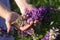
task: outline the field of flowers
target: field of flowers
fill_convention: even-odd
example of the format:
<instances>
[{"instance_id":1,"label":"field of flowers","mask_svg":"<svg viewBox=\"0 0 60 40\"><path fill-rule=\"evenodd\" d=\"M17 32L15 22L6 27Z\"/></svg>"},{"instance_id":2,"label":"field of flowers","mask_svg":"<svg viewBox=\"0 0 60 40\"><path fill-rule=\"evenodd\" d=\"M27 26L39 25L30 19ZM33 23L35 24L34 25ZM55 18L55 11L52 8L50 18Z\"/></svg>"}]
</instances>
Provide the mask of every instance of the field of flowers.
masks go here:
<instances>
[{"instance_id":1,"label":"field of flowers","mask_svg":"<svg viewBox=\"0 0 60 40\"><path fill-rule=\"evenodd\" d=\"M33 35L26 35L26 36L21 34L19 35L18 36L18 32L15 28L14 36L15 40L60 40L60 0L29 0L31 4L33 4L36 8L40 8L38 7L42 6L52 9L50 10L49 10L41 22L37 25L33 27L34 30L31 29L32 32L29 33ZM11 10L15 11L19 13L20 13L20 11L16 4L13 0L11 0ZM22 35L22 36L21 37L21 35Z\"/></svg>"}]
</instances>

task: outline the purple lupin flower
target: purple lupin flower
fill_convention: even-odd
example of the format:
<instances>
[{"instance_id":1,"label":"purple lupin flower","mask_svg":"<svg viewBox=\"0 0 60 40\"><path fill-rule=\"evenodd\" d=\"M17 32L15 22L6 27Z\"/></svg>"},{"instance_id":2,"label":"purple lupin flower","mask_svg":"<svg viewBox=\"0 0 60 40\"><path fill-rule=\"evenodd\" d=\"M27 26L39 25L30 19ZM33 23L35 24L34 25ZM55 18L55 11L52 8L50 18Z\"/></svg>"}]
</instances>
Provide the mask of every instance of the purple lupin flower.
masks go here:
<instances>
[{"instance_id":1,"label":"purple lupin flower","mask_svg":"<svg viewBox=\"0 0 60 40\"><path fill-rule=\"evenodd\" d=\"M27 21L30 17L30 19L35 20L39 20L43 18L47 12L47 8L45 7L39 7L41 8L36 8L30 11L31 10L26 10L26 17L28 15Z\"/></svg>"},{"instance_id":2,"label":"purple lupin flower","mask_svg":"<svg viewBox=\"0 0 60 40\"><path fill-rule=\"evenodd\" d=\"M49 35L50 37L49 33L50 35L49 31L41 40L49 40Z\"/></svg>"},{"instance_id":3,"label":"purple lupin flower","mask_svg":"<svg viewBox=\"0 0 60 40\"><path fill-rule=\"evenodd\" d=\"M60 33L58 31L55 35L55 36L54 40L58 40L59 37L60 39Z\"/></svg>"},{"instance_id":4,"label":"purple lupin flower","mask_svg":"<svg viewBox=\"0 0 60 40\"><path fill-rule=\"evenodd\" d=\"M32 18L28 18L27 21L27 23L29 23L34 20Z\"/></svg>"}]
</instances>

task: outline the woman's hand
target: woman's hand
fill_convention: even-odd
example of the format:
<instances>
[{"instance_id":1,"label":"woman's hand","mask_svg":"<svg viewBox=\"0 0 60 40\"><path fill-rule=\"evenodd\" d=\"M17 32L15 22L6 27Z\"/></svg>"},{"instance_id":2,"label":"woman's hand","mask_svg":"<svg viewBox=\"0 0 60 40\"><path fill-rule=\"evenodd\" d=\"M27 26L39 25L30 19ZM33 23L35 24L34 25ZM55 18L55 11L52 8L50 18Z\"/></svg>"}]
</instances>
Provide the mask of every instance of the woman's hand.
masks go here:
<instances>
[{"instance_id":1,"label":"woman's hand","mask_svg":"<svg viewBox=\"0 0 60 40\"><path fill-rule=\"evenodd\" d=\"M19 30L24 31L28 29L33 25L33 21L32 21L28 24L23 25L25 26L15 25L14 26Z\"/></svg>"},{"instance_id":2,"label":"woman's hand","mask_svg":"<svg viewBox=\"0 0 60 40\"><path fill-rule=\"evenodd\" d=\"M17 19L20 15L19 14L15 12L11 12L11 14L8 14L5 18L6 21L5 21L7 28L7 32L9 33L11 29L11 25L13 25L11 23ZM28 24L23 25L25 26L14 25L14 27L18 29L19 30L23 31L26 30L34 24L37 24L38 20L34 20L36 21L32 21Z\"/></svg>"},{"instance_id":3,"label":"woman's hand","mask_svg":"<svg viewBox=\"0 0 60 40\"><path fill-rule=\"evenodd\" d=\"M7 21L5 21L7 28L7 33L9 33L11 29L11 23L16 20L19 16L19 14L15 12L10 12L12 13L5 16L7 17L3 18Z\"/></svg>"},{"instance_id":4,"label":"woman's hand","mask_svg":"<svg viewBox=\"0 0 60 40\"><path fill-rule=\"evenodd\" d=\"M23 16L26 14L25 11L26 13L26 9L31 11L31 10L35 9L34 5L30 4L27 2L29 0L15 0L15 1L21 12ZM35 24L36 25L38 21L39 20L35 20L35 21L30 22L30 24L27 24L22 27L21 27L17 25L14 25L18 27L16 28L18 28L22 31L23 31L29 28L29 26L30 28L32 24Z\"/></svg>"},{"instance_id":5,"label":"woman's hand","mask_svg":"<svg viewBox=\"0 0 60 40\"><path fill-rule=\"evenodd\" d=\"M6 8L6 6L2 3L0 1L0 16L5 19L5 21L7 28L7 30L8 34L11 29L11 22L12 22L17 19L15 18L18 18L19 14L15 13L17 12L12 12L11 10Z\"/></svg>"}]
</instances>

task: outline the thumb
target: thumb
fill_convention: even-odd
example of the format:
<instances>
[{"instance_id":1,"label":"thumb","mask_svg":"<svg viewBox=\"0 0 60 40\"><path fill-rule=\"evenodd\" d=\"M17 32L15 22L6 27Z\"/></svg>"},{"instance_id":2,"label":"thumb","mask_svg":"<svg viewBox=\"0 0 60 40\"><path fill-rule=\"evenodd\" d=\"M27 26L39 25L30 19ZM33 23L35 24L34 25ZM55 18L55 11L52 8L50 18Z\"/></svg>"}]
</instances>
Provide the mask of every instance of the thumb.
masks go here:
<instances>
[{"instance_id":1,"label":"thumb","mask_svg":"<svg viewBox=\"0 0 60 40\"><path fill-rule=\"evenodd\" d=\"M7 31L7 33L9 33L11 28L11 26L9 21L6 21Z\"/></svg>"}]
</instances>

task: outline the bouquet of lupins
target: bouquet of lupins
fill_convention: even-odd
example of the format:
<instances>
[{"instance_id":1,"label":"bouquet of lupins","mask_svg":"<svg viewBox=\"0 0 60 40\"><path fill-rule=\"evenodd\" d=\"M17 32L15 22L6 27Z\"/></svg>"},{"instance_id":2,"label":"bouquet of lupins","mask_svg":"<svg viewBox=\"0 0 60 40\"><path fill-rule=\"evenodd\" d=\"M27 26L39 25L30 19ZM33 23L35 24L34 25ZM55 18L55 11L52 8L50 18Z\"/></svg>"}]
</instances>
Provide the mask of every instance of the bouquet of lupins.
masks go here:
<instances>
[{"instance_id":1,"label":"bouquet of lupins","mask_svg":"<svg viewBox=\"0 0 60 40\"><path fill-rule=\"evenodd\" d=\"M17 25L18 24L20 26L25 26L23 25L28 24L32 21L38 20L41 21L46 14L48 10L46 7L42 6L43 7L36 8L32 10L31 11L26 9L26 13L25 11L26 14L24 16L20 15L14 22L12 22L13 25ZM32 28L29 29L24 31L25 32L20 31L18 32L22 35L24 33L30 35L32 35L30 36L34 39L32 40L37 40L37 38L35 34L34 33L34 29Z\"/></svg>"},{"instance_id":2,"label":"bouquet of lupins","mask_svg":"<svg viewBox=\"0 0 60 40\"><path fill-rule=\"evenodd\" d=\"M36 8L30 11L31 10L26 10L25 14L26 12L26 14L22 16L23 15L18 16L20 17L18 18L13 22L11 23L14 24L20 24L20 26L22 26L27 23L30 23L30 21L41 20L42 20L42 19L45 15L47 12L47 8L45 7L39 7L41 8Z\"/></svg>"}]
</instances>

